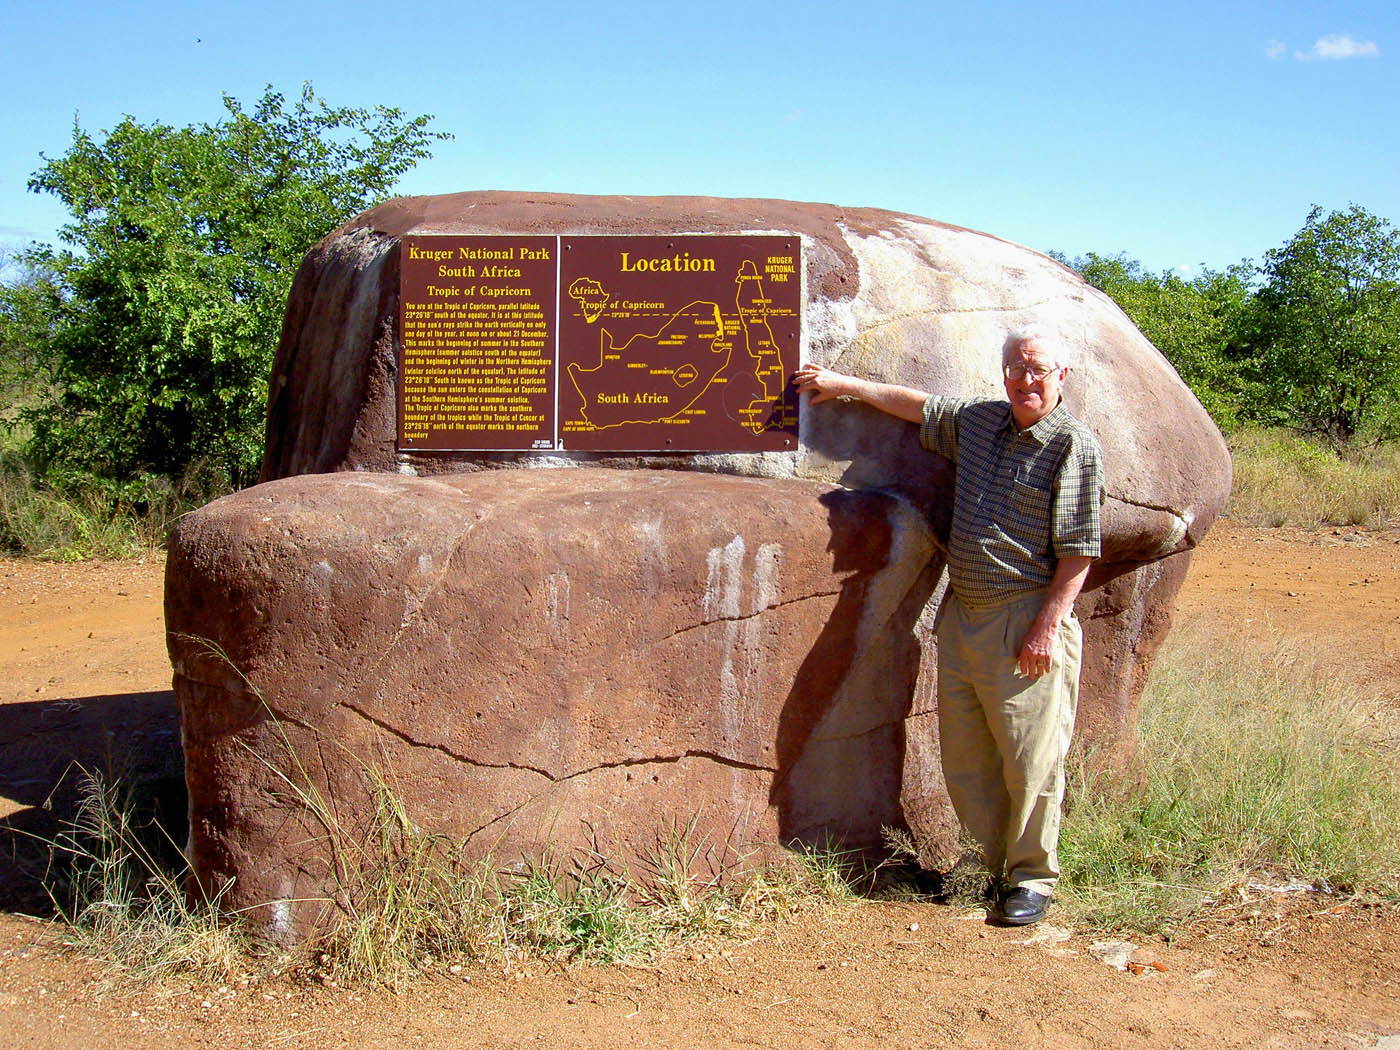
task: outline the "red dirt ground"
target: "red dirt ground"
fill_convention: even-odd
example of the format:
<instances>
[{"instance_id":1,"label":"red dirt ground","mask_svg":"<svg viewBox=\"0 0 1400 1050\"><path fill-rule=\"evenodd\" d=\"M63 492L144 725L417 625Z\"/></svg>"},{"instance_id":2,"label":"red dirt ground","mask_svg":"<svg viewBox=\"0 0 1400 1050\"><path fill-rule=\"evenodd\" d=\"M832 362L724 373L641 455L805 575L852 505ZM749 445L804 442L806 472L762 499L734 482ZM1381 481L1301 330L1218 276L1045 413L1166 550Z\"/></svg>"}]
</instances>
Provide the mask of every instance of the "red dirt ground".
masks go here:
<instances>
[{"instance_id":1,"label":"red dirt ground","mask_svg":"<svg viewBox=\"0 0 1400 1050\"><path fill-rule=\"evenodd\" d=\"M401 993L254 981L227 987L105 988L97 965L61 950L57 928L14 912L0 913L0 1046L29 1048L192 1046L308 1048L355 1047L915 1047L1220 1047L1283 1048L1400 1046L1400 912L1256 891L1236 909L1239 920L1200 927L1168 943L1137 938L1162 967L1120 972L1094 957L1092 935L1065 929L1065 940L1036 940L1035 932L991 927L948 905L866 903L772 927L750 941L722 941L645 966L481 966L420 981ZM160 561L68 566L0 561L0 822L17 827L36 814L64 752L120 749L170 727L151 714L170 702L161 613L162 567ZM1197 552L1178 615L1263 644L1299 640L1371 683L1383 705L1400 717L1400 532L1254 530L1224 522Z\"/></svg>"}]
</instances>

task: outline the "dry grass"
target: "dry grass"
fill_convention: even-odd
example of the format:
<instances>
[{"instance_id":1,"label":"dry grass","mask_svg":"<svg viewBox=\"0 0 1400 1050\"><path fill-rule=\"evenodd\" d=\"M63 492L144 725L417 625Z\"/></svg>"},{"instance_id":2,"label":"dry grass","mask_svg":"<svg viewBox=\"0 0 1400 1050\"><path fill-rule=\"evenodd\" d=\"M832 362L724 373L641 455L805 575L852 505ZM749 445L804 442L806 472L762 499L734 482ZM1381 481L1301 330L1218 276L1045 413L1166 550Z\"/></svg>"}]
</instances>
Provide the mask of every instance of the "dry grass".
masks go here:
<instances>
[{"instance_id":1,"label":"dry grass","mask_svg":"<svg viewBox=\"0 0 1400 1050\"><path fill-rule=\"evenodd\" d=\"M1164 649L1143 700L1136 768L1095 775L1090 763L1080 763L1073 778L1062 838L1063 879L1060 898L1077 922L1165 931L1199 915L1231 887L1253 880L1311 884L1321 892L1400 900L1400 732L1360 684L1309 652L1283 647L1264 653L1189 627L1174 634Z\"/></svg>"},{"instance_id":2,"label":"dry grass","mask_svg":"<svg viewBox=\"0 0 1400 1050\"><path fill-rule=\"evenodd\" d=\"M170 863L170 851L150 848L160 830L136 823L121 787L88 775L78 816L51 844L65 871L51 891L67 944L109 965L114 978L143 985L179 977L207 985L289 973L343 985L381 984L397 988L418 975L456 964L525 961L613 963L654 958L682 946L748 932L760 924L789 919L856 899L856 881L869 874L854 856L837 850L796 849L787 863L748 866L736 855L734 871L713 871L698 861L711 853L694 820L662 829L632 872L583 848L502 867L491 858L468 860L461 842L420 829L382 777L375 777L376 808L367 833L353 835L327 817L325 855L343 858L332 870L341 907L329 930L289 952L260 942L216 901L187 897L188 869ZM315 792L303 790L301 804L318 805Z\"/></svg>"},{"instance_id":3,"label":"dry grass","mask_svg":"<svg viewBox=\"0 0 1400 1050\"><path fill-rule=\"evenodd\" d=\"M1243 430L1232 435L1229 442L1234 466L1234 487L1230 511L1232 518L1246 525L1318 527L1326 524L1383 527L1400 521L1400 445L1362 446L1338 452L1286 431Z\"/></svg>"}]
</instances>

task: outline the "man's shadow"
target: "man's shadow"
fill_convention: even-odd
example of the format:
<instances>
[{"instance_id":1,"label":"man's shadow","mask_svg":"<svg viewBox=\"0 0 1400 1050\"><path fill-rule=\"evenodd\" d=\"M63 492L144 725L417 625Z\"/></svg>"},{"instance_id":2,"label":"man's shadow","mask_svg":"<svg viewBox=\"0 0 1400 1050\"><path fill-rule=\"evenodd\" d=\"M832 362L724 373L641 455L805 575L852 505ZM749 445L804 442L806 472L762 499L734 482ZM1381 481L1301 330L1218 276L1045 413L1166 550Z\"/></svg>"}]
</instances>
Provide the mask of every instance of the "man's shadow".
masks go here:
<instances>
[{"instance_id":1,"label":"man's shadow","mask_svg":"<svg viewBox=\"0 0 1400 1050\"><path fill-rule=\"evenodd\" d=\"M919 462L918 485L835 490L820 497L828 513L833 571L844 574L835 606L813 647L801 665L780 713L777 737L777 772L768 801L777 808L781 841L821 847L831 845L858 850L880 849L883 829L908 827L901 799L906 749L905 723L916 693L924 653L916 625L942 577L953 473L947 462L918 448L913 428L890 428L895 456Z\"/></svg>"}]
</instances>

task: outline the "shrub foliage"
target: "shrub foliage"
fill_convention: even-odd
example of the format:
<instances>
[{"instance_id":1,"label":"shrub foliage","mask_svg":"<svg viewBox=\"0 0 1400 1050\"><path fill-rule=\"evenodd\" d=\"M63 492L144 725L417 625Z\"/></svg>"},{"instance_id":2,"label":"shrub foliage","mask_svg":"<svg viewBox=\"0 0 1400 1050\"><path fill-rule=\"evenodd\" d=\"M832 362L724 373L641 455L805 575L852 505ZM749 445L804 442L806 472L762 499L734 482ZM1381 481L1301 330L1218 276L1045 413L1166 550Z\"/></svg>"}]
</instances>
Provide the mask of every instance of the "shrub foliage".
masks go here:
<instances>
[{"instance_id":1,"label":"shrub foliage","mask_svg":"<svg viewBox=\"0 0 1400 1050\"><path fill-rule=\"evenodd\" d=\"M218 465L235 485L257 475L267 380L292 277L307 248L347 218L385 196L401 175L430 153L429 116L409 117L394 108L331 107L306 86L292 103L269 87L251 110L225 95L225 116L213 124L179 127L127 118L97 137L75 124L70 149L45 161L29 182L31 190L58 196L73 217L60 231L60 247L35 245L21 258L32 278L5 288L7 332L18 345L7 347L7 360L26 354L49 368L49 394L20 409L32 459L49 477L83 475L123 481L150 473L179 478L194 460Z\"/></svg>"},{"instance_id":2,"label":"shrub foliage","mask_svg":"<svg viewBox=\"0 0 1400 1050\"><path fill-rule=\"evenodd\" d=\"M1267 253L1260 267L1246 260L1222 272L1206 269L1190 279L1170 270L1155 276L1126 255L1104 256L1093 253L1072 260L1055 255L1115 301L1170 362L1222 428L1230 431L1240 424L1281 426L1343 446L1361 437L1382 441L1400 436L1400 234L1385 220L1355 205L1326 215L1314 206L1302 228L1282 246Z\"/></svg>"}]
</instances>

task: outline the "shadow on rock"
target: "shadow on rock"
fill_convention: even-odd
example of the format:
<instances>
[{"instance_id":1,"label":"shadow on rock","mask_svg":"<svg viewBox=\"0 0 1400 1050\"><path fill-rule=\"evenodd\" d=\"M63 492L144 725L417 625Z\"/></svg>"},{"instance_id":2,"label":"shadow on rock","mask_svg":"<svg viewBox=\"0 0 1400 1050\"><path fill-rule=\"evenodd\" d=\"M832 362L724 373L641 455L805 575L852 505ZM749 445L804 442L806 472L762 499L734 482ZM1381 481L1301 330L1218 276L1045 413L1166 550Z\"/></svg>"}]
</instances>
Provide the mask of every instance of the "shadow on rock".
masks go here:
<instances>
[{"instance_id":1,"label":"shadow on rock","mask_svg":"<svg viewBox=\"0 0 1400 1050\"><path fill-rule=\"evenodd\" d=\"M831 531L829 546L835 572L845 573L834 610L801 667L783 705L777 736L778 773L769 799L778 809L781 840L819 846L835 843L854 849L878 848L878 828L906 826L900 799L905 750L904 723L914 696L922 654L915 627L941 572L941 557L928 558L928 545L902 553L899 516L886 492L832 491L820 498L827 509ZM911 556L926 560L921 573L902 563Z\"/></svg>"}]
</instances>

